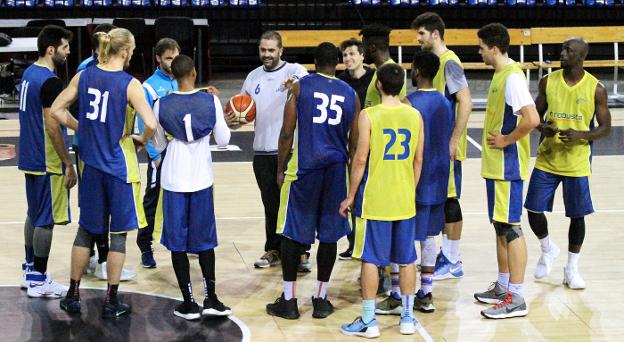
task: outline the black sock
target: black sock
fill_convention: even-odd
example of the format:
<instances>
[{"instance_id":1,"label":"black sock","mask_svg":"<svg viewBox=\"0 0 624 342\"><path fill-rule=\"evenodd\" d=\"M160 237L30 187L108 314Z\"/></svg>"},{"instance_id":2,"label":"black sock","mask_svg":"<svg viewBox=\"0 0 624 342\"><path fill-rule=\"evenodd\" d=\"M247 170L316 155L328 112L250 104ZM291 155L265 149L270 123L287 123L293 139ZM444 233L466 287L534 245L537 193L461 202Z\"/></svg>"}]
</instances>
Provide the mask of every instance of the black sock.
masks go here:
<instances>
[{"instance_id":1,"label":"black sock","mask_svg":"<svg viewBox=\"0 0 624 342\"><path fill-rule=\"evenodd\" d=\"M119 284L117 284L113 285L109 283L108 286L106 299L106 303L116 305L118 302L117 294L118 290Z\"/></svg>"},{"instance_id":2,"label":"black sock","mask_svg":"<svg viewBox=\"0 0 624 342\"><path fill-rule=\"evenodd\" d=\"M173 266L180 290L186 303L194 302L190 277L189 263L188 258L186 252L171 252L171 255Z\"/></svg>"},{"instance_id":3,"label":"black sock","mask_svg":"<svg viewBox=\"0 0 624 342\"><path fill-rule=\"evenodd\" d=\"M79 292L80 280L78 280L70 279L70 286L68 290L67 296L70 297L79 297Z\"/></svg>"},{"instance_id":4,"label":"black sock","mask_svg":"<svg viewBox=\"0 0 624 342\"><path fill-rule=\"evenodd\" d=\"M35 271L40 273L42 274L46 273L47 269L48 257L40 257L34 256L34 267Z\"/></svg>"},{"instance_id":5,"label":"black sock","mask_svg":"<svg viewBox=\"0 0 624 342\"><path fill-rule=\"evenodd\" d=\"M98 263L101 264L107 261L107 256L109 251L109 247L108 234L101 234L103 235L98 235L95 240L98 251Z\"/></svg>"},{"instance_id":6,"label":"black sock","mask_svg":"<svg viewBox=\"0 0 624 342\"><path fill-rule=\"evenodd\" d=\"M323 282L329 282L330 277L335 263L337 250L337 243L319 243L319 247L317 253L317 280Z\"/></svg>"},{"instance_id":7,"label":"black sock","mask_svg":"<svg viewBox=\"0 0 624 342\"><path fill-rule=\"evenodd\" d=\"M297 281L297 267L300 261L300 256L302 252L302 245L294 240L287 238L283 238L281 242L281 252L283 276L284 281Z\"/></svg>"},{"instance_id":8,"label":"black sock","mask_svg":"<svg viewBox=\"0 0 624 342\"><path fill-rule=\"evenodd\" d=\"M210 297L215 295L215 282L216 278L215 273L215 256L214 249L210 249L210 250L198 253L199 261L203 276L204 290L205 297Z\"/></svg>"}]
</instances>

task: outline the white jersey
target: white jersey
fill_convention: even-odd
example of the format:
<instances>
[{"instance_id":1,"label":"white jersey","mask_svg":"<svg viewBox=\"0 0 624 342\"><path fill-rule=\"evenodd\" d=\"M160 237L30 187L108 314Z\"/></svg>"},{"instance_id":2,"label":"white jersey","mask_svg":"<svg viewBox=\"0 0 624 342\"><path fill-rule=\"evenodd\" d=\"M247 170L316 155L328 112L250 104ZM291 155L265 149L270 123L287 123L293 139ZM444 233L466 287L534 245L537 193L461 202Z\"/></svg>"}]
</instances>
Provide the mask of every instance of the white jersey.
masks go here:
<instances>
[{"instance_id":1,"label":"white jersey","mask_svg":"<svg viewBox=\"0 0 624 342\"><path fill-rule=\"evenodd\" d=\"M283 121L283 112L287 97L287 90L282 84L290 78L298 79L308 74L306 69L302 65L295 63L282 62L282 65L273 70L268 71L262 66L258 67L248 74L240 93L251 95L256 105L255 133L253 147L255 152L277 153L279 136Z\"/></svg>"},{"instance_id":2,"label":"white jersey","mask_svg":"<svg viewBox=\"0 0 624 342\"><path fill-rule=\"evenodd\" d=\"M159 123L158 129L153 139L155 149L159 152L167 148L161 171L161 187L166 190L176 192L195 192L208 188L213 185L214 177L212 169L212 162L210 148L210 136L213 135L218 146L224 146L228 144L231 133L224 119L222 105L217 97L213 95L214 101L214 126L211 133L198 139L185 140L174 138L170 141L166 138L164 129L161 124L160 111L161 100L156 101L154 108L154 113ZM173 94L191 95L197 92L176 92ZM189 120L187 131L191 129L191 125L196 125ZM204 101L203 107L199 102L197 108L207 108Z\"/></svg>"}]
</instances>

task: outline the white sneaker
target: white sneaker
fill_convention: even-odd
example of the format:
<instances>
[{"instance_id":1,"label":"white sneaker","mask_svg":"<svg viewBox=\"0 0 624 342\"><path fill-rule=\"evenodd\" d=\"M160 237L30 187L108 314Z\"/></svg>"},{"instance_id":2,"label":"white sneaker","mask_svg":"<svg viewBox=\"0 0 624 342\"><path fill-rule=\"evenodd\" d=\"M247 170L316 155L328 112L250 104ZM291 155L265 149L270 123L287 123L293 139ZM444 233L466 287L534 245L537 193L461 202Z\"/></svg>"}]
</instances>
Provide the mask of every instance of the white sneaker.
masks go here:
<instances>
[{"instance_id":1,"label":"white sneaker","mask_svg":"<svg viewBox=\"0 0 624 342\"><path fill-rule=\"evenodd\" d=\"M98 264L98 257L94 255L90 257L88 267L87 265L86 273L90 275L95 273L96 268Z\"/></svg>"},{"instance_id":2,"label":"white sneaker","mask_svg":"<svg viewBox=\"0 0 624 342\"><path fill-rule=\"evenodd\" d=\"M40 282L31 281L27 290L27 295L30 297L37 298L41 297L50 298L58 298L65 297L69 288L50 279L46 274L45 280Z\"/></svg>"},{"instance_id":3,"label":"white sneaker","mask_svg":"<svg viewBox=\"0 0 624 342\"><path fill-rule=\"evenodd\" d=\"M94 275L98 278L102 280L108 280L107 273L107 262L103 262L103 263L97 265L95 269ZM121 275L120 277L120 281L128 281L136 277L136 272L123 268L122 269Z\"/></svg>"},{"instance_id":4,"label":"white sneaker","mask_svg":"<svg viewBox=\"0 0 624 342\"><path fill-rule=\"evenodd\" d=\"M584 289L586 288L586 284L585 282L580 275L578 271L578 269L570 269L566 267L564 267L564 277L563 284L568 286L571 289Z\"/></svg>"},{"instance_id":5,"label":"white sneaker","mask_svg":"<svg viewBox=\"0 0 624 342\"><path fill-rule=\"evenodd\" d=\"M560 249L551 239L549 251L545 252L542 252L535 269L534 276L537 280L548 276L551 271L554 260L560 255Z\"/></svg>"}]
</instances>

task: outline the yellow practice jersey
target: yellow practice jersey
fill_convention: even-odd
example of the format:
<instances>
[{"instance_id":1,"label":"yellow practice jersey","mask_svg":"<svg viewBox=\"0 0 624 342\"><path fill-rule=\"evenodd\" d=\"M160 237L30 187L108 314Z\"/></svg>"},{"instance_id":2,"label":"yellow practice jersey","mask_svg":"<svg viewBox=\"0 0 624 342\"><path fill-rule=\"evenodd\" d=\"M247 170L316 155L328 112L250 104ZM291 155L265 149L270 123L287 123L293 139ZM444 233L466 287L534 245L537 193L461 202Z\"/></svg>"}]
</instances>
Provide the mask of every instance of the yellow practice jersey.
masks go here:
<instances>
[{"instance_id":1,"label":"yellow practice jersey","mask_svg":"<svg viewBox=\"0 0 624 342\"><path fill-rule=\"evenodd\" d=\"M379 92L376 87L377 78L377 74L375 70L375 72L372 79L367 89L365 102L364 107L366 108L371 107L377 105L381 103L381 96ZM399 94L399 98L402 100L406 95L406 85L404 80L403 86ZM396 64L391 58L383 64L393 63Z\"/></svg>"},{"instance_id":2,"label":"yellow practice jersey","mask_svg":"<svg viewBox=\"0 0 624 342\"><path fill-rule=\"evenodd\" d=\"M552 121L558 130L573 129L579 131L588 131L593 129L595 108L595 96L596 88L600 81L586 71L581 80L573 86L568 85L563 76L563 70L558 70L547 75L546 98L548 106L545 116L545 121ZM557 134L553 137L542 138L539 148L535 167L547 172L565 176L576 177L589 176L590 172L591 143L585 139L567 143L562 142Z\"/></svg>"},{"instance_id":3,"label":"yellow practice jersey","mask_svg":"<svg viewBox=\"0 0 624 342\"><path fill-rule=\"evenodd\" d=\"M434 87L446 97L451 102L455 120L457 116L458 104L454 95L450 93L447 86L445 71L447 62L452 61L456 62L463 69L462 63L456 54L450 50L446 50L440 57L440 66L433 80ZM456 159L462 161L466 159L467 134L467 130L465 127L459 140L458 145ZM455 121L453 123L455 126Z\"/></svg>"},{"instance_id":4,"label":"yellow practice jersey","mask_svg":"<svg viewBox=\"0 0 624 342\"><path fill-rule=\"evenodd\" d=\"M415 216L415 188L413 166L415 153L418 143L421 125L420 113L412 107L404 104L397 106L388 106L382 104L365 109L365 112L371 124L370 149L366 170L357 192L354 211L356 216L373 220L392 221L408 219Z\"/></svg>"},{"instance_id":5,"label":"yellow practice jersey","mask_svg":"<svg viewBox=\"0 0 624 342\"><path fill-rule=\"evenodd\" d=\"M521 116L516 116L511 106L507 104L505 99L506 81L511 74L516 73L524 77L523 71L518 63L512 63L494 74L488 93L482 140L482 170L481 174L483 178L499 180L523 180L527 178L530 155L530 138L528 134L514 143L507 146L503 149L490 148L487 143L488 132L506 135L512 132L521 120Z\"/></svg>"}]
</instances>

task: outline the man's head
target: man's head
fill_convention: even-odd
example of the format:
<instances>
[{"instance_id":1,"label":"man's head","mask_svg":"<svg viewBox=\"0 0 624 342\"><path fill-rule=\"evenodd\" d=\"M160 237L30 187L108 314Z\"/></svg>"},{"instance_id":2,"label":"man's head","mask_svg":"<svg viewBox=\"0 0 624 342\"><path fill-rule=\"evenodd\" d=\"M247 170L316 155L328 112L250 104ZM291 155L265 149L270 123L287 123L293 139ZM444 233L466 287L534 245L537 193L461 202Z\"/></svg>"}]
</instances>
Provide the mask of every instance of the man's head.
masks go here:
<instances>
[{"instance_id":1,"label":"man's head","mask_svg":"<svg viewBox=\"0 0 624 342\"><path fill-rule=\"evenodd\" d=\"M96 33L99 43L99 48L98 61L101 63L106 63L114 56L124 60L124 68L129 67L130 62L133 52L136 47L134 36L132 34L129 30L122 28L116 28L107 33L101 32Z\"/></svg>"},{"instance_id":2,"label":"man's head","mask_svg":"<svg viewBox=\"0 0 624 342\"><path fill-rule=\"evenodd\" d=\"M434 44L441 43L444 39L445 24L441 17L437 13L431 12L425 12L414 19L410 27L417 32L417 39L423 48L429 50L433 49Z\"/></svg>"},{"instance_id":3,"label":"man's head","mask_svg":"<svg viewBox=\"0 0 624 342\"><path fill-rule=\"evenodd\" d=\"M340 49L342 53L343 62L345 65L346 69L351 71L356 70L362 66L364 59L364 50L363 43L359 40L355 38L351 38L342 42L340 46Z\"/></svg>"},{"instance_id":4,"label":"man's head","mask_svg":"<svg viewBox=\"0 0 624 342\"><path fill-rule=\"evenodd\" d=\"M68 55L70 54L69 42L72 40L73 36L72 32L59 26L53 25L47 25L42 29L37 38L37 44L39 57L43 57L50 56L54 64L58 66L64 64Z\"/></svg>"},{"instance_id":5,"label":"man's head","mask_svg":"<svg viewBox=\"0 0 624 342\"><path fill-rule=\"evenodd\" d=\"M188 56L180 54L176 56L173 60L171 64L171 70L174 77L179 82L182 80L189 79L193 85L197 75L196 72L193 59Z\"/></svg>"},{"instance_id":6,"label":"man's head","mask_svg":"<svg viewBox=\"0 0 624 342\"><path fill-rule=\"evenodd\" d=\"M440 64L439 57L432 52L426 50L422 50L415 53L412 64L412 81L414 86L417 86L417 79L426 80L432 82L434 78L438 71Z\"/></svg>"},{"instance_id":7,"label":"man's head","mask_svg":"<svg viewBox=\"0 0 624 342\"><path fill-rule=\"evenodd\" d=\"M582 67L584 61L589 51L589 47L587 42L580 38L570 38L563 43L561 52L560 57L561 67L565 69L572 67Z\"/></svg>"},{"instance_id":8,"label":"man's head","mask_svg":"<svg viewBox=\"0 0 624 342\"><path fill-rule=\"evenodd\" d=\"M171 75L172 73L171 67L172 63L176 56L178 56L180 52L180 48L178 44L174 39L168 38L161 38L157 43L154 49L156 59L159 64L160 69L166 73Z\"/></svg>"},{"instance_id":9,"label":"man's head","mask_svg":"<svg viewBox=\"0 0 624 342\"><path fill-rule=\"evenodd\" d=\"M393 63L388 63L381 66L377 71L377 75L378 79L376 85L379 91L383 94L391 96L398 96L403 88L405 74L404 70L400 65Z\"/></svg>"},{"instance_id":10,"label":"man's head","mask_svg":"<svg viewBox=\"0 0 624 342\"><path fill-rule=\"evenodd\" d=\"M364 60L368 63L374 61L376 55L382 53L386 53L389 51L390 35L391 29L385 25L379 24L370 24L365 26L360 30L359 34L362 38L364 49Z\"/></svg>"},{"instance_id":11,"label":"man's head","mask_svg":"<svg viewBox=\"0 0 624 342\"><path fill-rule=\"evenodd\" d=\"M99 48L99 42L98 37L95 33L102 32L107 33L116 28L117 27L111 24L105 23L104 24L100 24L96 26L91 37L91 45L93 50L97 53Z\"/></svg>"},{"instance_id":12,"label":"man's head","mask_svg":"<svg viewBox=\"0 0 624 342\"><path fill-rule=\"evenodd\" d=\"M491 23L484 26L478 31L479 45L479 52L483 59L483 60L486 65L494 65L495 61L498 56L507 54L510 42L510 38L506 27L499 23Z\"/></svg>"},{"instance_id":13,"label":"man's head","mask_svg":"<svg viewBox=\"0 0 624 342\"><path fill-rule=\"evenodd\" d=\"M261 35L259 43L259 56L261 61L265 68L270 70L275 68L280 63L283 51L282 42L282 37L278 32L274 31L266 31Z\"/></svg>"},{"instance_id":14,"label":"man's head","mask_svg":"<svg viewBox=\"0 0 624 342\"><path fill-rule=\"evenodd\" d=\"M337 47L333 44L329 42L323 42L316 47L314 51L314 55L315 65L317 70L324 68L331 68L335 70L336 65L339 63L340 57L340 52Z\"/></svg>"}]
</instances>

